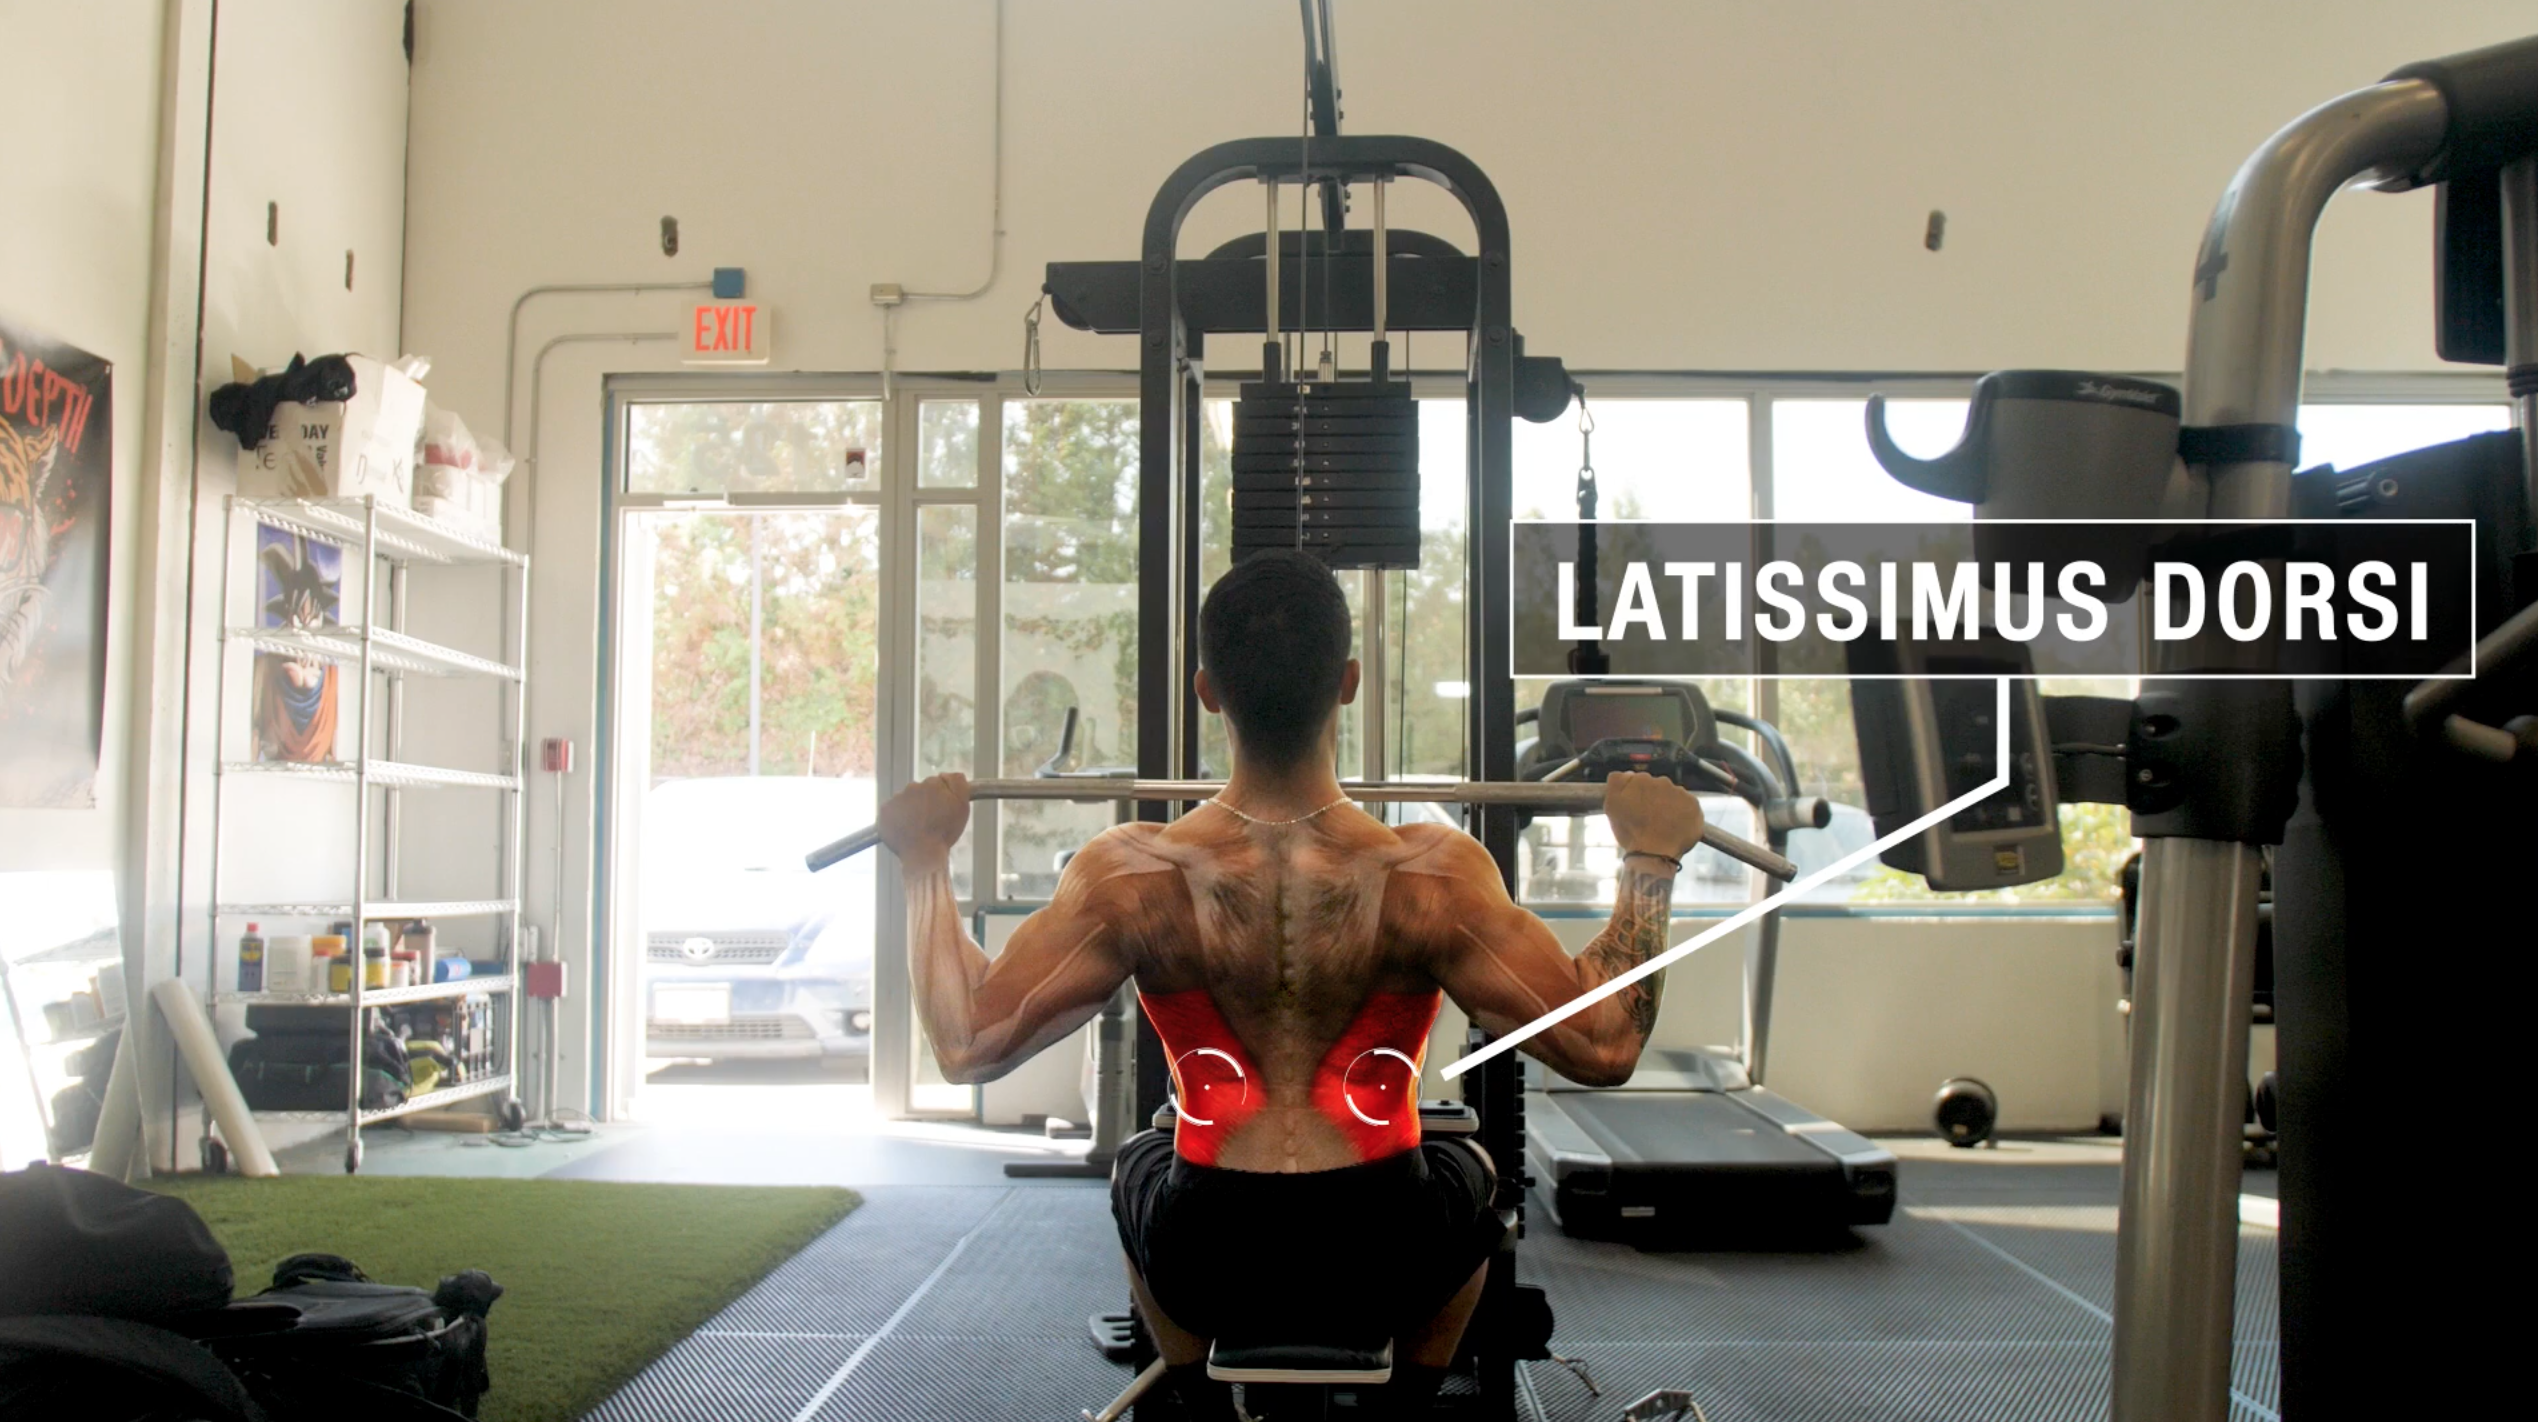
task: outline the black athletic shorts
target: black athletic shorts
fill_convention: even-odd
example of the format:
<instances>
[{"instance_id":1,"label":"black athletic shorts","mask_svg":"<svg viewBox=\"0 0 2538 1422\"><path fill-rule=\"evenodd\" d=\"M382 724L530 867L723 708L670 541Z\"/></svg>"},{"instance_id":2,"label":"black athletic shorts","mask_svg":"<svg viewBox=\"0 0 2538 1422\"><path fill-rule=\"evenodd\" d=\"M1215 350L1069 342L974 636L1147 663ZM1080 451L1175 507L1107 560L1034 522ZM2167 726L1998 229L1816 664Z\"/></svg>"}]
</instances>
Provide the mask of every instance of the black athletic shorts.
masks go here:
<instances>
[{"instance_id":1,"label":"black athletic shorts","mask_svg":"<svg viewBox=\"0 0 2538 1422\"><path fill-rule=\"evenodd\" d=\"M1171 1321L1205 1339L1277 1337L1306 1322L1317 1335L1349 1341L1399 1337L1430 1320L1500 1244L1504 1228L1491 1203L1491 1174L1475 1148L1455 1140L1433 1140L1389 1158L1334 1170L1296 1174L1237 1171L1197 1165L1178 1157L1170 1133L1150 1130L1130 1139L1117 1155L1112 1178L1113 1207L1123 1247Z\"/></svg>"}]
</instances>

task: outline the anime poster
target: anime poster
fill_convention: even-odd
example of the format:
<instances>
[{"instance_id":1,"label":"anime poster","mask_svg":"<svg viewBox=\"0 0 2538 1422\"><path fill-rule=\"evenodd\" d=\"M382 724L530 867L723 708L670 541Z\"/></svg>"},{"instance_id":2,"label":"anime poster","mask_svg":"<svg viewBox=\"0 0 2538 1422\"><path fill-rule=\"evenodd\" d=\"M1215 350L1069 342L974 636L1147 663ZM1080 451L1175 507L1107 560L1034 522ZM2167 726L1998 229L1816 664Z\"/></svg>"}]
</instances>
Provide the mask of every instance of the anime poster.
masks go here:
<instances>
[{"instance_id":1,"label":"anime poster","mask_svg":"<svg viewBox=\"0 0 2538 1422\"><path fill-rule=\"evenodd\" d=\"M0 807L93 808L103 726L112 430L110 361L0 320Z\"/></svg>"},{"instance_id":2,"label":"anime poster","mask_svg":"<svg viewBox=\"0 0 2538 1422\"><path fill-rule=\"evenodd\" d=\"M259 651L254 658L253 721L257 759L266 762L325 763L335 758L340 668L324 658ZM268 524L257 525L257 626L294 631L336 625L341 602L343 551L340 546Z\"/></svg>"}]
</instances>

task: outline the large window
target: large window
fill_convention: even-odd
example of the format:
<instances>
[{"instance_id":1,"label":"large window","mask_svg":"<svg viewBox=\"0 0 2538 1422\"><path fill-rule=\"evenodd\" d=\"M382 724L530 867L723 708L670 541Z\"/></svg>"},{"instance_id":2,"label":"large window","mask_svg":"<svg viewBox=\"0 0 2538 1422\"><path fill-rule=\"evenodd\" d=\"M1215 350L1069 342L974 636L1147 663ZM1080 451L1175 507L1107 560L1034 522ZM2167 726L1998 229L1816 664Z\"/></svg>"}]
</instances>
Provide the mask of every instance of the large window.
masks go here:
<instances>
[{"instance_id":1,"label":"large window","mask_svg":"<svg viewBox=\"0 0 2538 1422\"><path fill-rule=\"evenodd\" d=\"M629 409L625 492L644 495L837 494L870 490L880 476L883 404L876 400L783 400L756 402L683 401L633 404Z\"/></svg>"},{"instance_id":2,"label":"large window","mask_svg":"<svg viewBox=\"0 0 2538 1422\"><path fill-rule=\"evenodd\" d=\"M2345 404L2315 403L2302 406L2298 419L2303 467L2330 465L2348 469L2382 458L2510 426L2510 407L2499 402L2438 404L2404 403Z\"/></svg>"},{"instance_id":3,"label":"large window","mask_svg":"<svg viewBox=\"0 0 2538 1422\"><path fill-rule=\"evenodd\" d=\"M1513 507L1517 518L1576 518L1581 467L1592 454L1598 519L1699 522L1744 520L1752 510L1751 406L1746 399L1590 395L1582 412L1575 403L1561 420L1543 425L1519 424L1514 441ZM1523 831L1519 841L1518 894L1526 901L1541 905L1610 903L1620 854L1602 817L1538 818ZM1744 902L1751 896L1751 878L1743 867L1706 848L1689 858L1676 901L1683 905ZM1753 683L1739 678L1705 680L1696 684L1712 705L1740 711L1753 710ZM1751 835L1747 806L1729 796L1704 797L1705 811L1724 827ZM1518 678L1517 707L1539 706L1551 679ZM1519 760L1527 749L1528 726L1519 729Z\"/></svg>"},{"instance_id":4,"label":"large window","mask_svg":"<svg viewBox=\"0 0 2538 1422\"><path fill-rule=\"evenodd\" d=\"M1058 757L1068 712L1076 714L1075 738L1063 768L1134 767L1137 758L1138 558L1138 416L1134 399L1009 400L1003 404L1002 730L1000 776L1026 777ZM1001 808L1000 897L1043 899L1053 890L1062 858L1113 822L1113 805L1012 801Z\"/></svg>"},{"instance_id":5,"label":"large window","mask_svg":"<svg viewBox=\"0 0 2538 1422\"><path fill-rule=\"evenodd\" d=\"M1969 507L1909 490L1884 475L1865 441L1865 400L1781 396L1770 401L1773 444L1768 478L1773 516L1786 520L1959 520L1970 516ZM2122 864L2136 846L2121 806L2068 804L2061 808L2066 871L2053 880L1978 894L1934 894L1920 878L1873 863L1815 896L1848 902L2100 902L2115 898ZM1837 852L1822 840L1871 841L1863 818L1856 818L1862 795L1848 689L1843 683L1793 680L1769 684L1774 717L1792 744L1804 791L1834 800L1838 819L1832 830L1798 835L1791 851L1802 863ZM2302 465L2352 465L2509 425L2509 407L2501 403L2319 403L2301 408ZM1888 424L1906 451L1925 456L1945 452L1962 432L1966 400L1889 399ZM2039 688L2047 694L2132 695L2136 684L2124 680L2046 679Z\"/></svg>"},{"instance_id":6,"label":"large window","mask_svg":"<svg viewBox=\"0 0 2538 1422\"><path fill-rule=\"evenodd\" d=\"M894 1109L967 1109L970 1089L941 1083L908 1013L901 961L870 946L898 925L889 885L870 866L818 878L794 873L801 847L870 818L872 798L916 775L1028 776L1055 758L1067 769L1126 769L1138 756L1138 632L1139 422L1131 379L1053 375L1047 395L966 379L903 380L885 400L871 384L825 377L639 378L625 387L620 444L611 809L611 1009L625 1042L748 1029L781 1004L692 992L665 1011L647 995L654 925L678 941L761 926L648 923L681 883L727 858L734 881L784 872L849 905L822 921L855 927L852 960L869 966L870 1004L813 994L807 1031L870 1032L877 1095ZM1600 516L1628 520L1964 520L1966 508L1904 490L1874 464L1864 438L1864 396L1881 390L1903 446L1927 455L1955 442L1970 382L1589 376ZM1451 378L1420 386L1422 565L1343 576L1370 682L1339 728L1343 775L1463 779L1470 676L1464 583L1474 530L1466 498L1463 388ZM2509 425L2509 409L2492 383L2335 379L2316 381L2300 417L2305 463L2343 467ZM1837 802L1832 828L1796 835L1790 853L1809 869L1870 843L1847 686L1752 675L1702 682L1712 704L1770 718L1792 743L1798 790ZM1115 819L1110 803L986 802L952 864L964 904L1044 900L1067 857ZM1871 861L1814 895L1841 904L2106 901L2134 844L2118 807L2065 807L2066 874L1994 895L1943 895ZM1617 854L1600 817L1536 820L1519 845L1519 894L1544 909L1609 902ZM1584 445L1575 407L1554 422L1515 426L1512 496L1517 517L1572 518ZM1201 403L1203 577L1226 568L1232 390L1218 387ZM1687 864L1685 908L1740 903L1761 887L1740 867L1705 850ZM742 807L643 810L655 792L783 796L798 788L812 800ZM1747 807L1723 796L1707 803L1716 822L1750 836ZM1223 773L1227 750L1212 718L1198 750L1204 771ZM735 915L781 907L755 891L724 896ZM2045 690L2127 695L2121 683L2048 682ZM652 830L679 873L645 872ZM1518 683L1518 706L1538 704L1548 681ZM726 820L769 833L707 833ZM1076 737L1058 756L1069 712Z\"/></svg>"},{"instance_id":7,"label":"large window","mask_svg":"<svg viewBox=\"0 0 2538 1422\"><path fill-rule=\"evenodd\" d=\"M1066 706L1079 710L1075 767L1134 764L1136 420L1124 383L1117 399L1003 399L1003 774L1028 774L1053 753ZM1967 382L1773 382L1611 377L1589 381L1600 516L1612 520L1963 521L1969 508L1904 488L1877 466L1863 435L1866 391L1886 389L1889 425L1907 451L1935 455L1957 442L1967 410ZM1380 682L1342 715L1341 773L1462 779L1467 701L1465 410L1457 387L1421 391L1422 565L1414 570L1343 574L1362 651L1371 651L1369 618L1381 617ZM1700 684L1714 706L1762 714L1784 730L1797 764L1798 789L1836 802L1833 827L1794 836L1791 855L1809 869L1870 843L1847 686L1841 682L1723 678ZM1985 895L1934 895L1917 879L1870 861L1811 895L1828 903L2102 902L2113 897L2122 861L2136 847L2120 807L2064 806L2067 873L2051 881ZM2321 399L2303 409L2304 463L2353 464L2509 423L2500 397L2369 404ZM1616 857L1607 826L1592 818L1537 820L1522 838L1518 890L1528 902L1548 906L1609 901ZM1006 805L998 893L1028 901L1049 891L1060 858L1110 821L1109 806ZM1572 518L1583 447L1576 407L1556 421L1515 427L1513 505L1517 518ZM1231 399L1202 403L1202 577L1210 582L1226 569ZM1704 850L1688 868L1685 904L1742 903L1755 887L1742 867ZM2130 682L2047 681L2047 693L2130 695ZM1220 774L1228 762L1221 731L1210 717L1200 746L1203 769ZM1721 825L1750 832L1747 807L1724 797L1708 804ZM1517 704L1537 704L1548 680L1523 679Z\"/></svg>"}]
</instances>

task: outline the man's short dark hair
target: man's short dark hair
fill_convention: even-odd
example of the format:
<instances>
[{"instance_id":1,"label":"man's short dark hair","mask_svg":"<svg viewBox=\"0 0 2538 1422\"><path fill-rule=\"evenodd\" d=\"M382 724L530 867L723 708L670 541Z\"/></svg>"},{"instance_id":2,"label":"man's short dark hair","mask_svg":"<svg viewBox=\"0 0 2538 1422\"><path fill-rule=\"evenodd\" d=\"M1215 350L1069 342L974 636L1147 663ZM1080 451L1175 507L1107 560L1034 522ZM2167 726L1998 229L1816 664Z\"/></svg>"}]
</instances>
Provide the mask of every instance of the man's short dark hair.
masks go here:
<instances>
[{"instance_id":1,"label":"man's short dark hair","mask_svg":"<svg viewBox=\"0 0 2538 1422\"><path fill-rule=\"evenodd\" d=\"M1344 593L1327 567L1302 550L1270 550L1255 553L1237 564L1208 591L1200 611L1199 652L1221 706L1240 739L1243 753L1272 768L1291 767L1311 751L1335 707L1351 645L1350 615Z\"/></svg>"}]
</instances>

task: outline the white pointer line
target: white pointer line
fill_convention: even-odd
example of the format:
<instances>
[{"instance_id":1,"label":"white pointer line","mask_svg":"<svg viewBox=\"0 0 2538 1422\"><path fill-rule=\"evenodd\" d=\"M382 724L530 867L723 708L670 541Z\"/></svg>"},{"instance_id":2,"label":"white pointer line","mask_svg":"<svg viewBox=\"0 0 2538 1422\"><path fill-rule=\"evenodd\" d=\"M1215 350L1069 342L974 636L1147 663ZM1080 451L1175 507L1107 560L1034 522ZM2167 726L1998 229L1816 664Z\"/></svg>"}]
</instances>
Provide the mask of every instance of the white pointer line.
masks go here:
<instances>
[{"instance_id":1,"label":"white pointer line","mask_svg":"<svg viewBox=\"0 0 2538 1422\"><path fill-rule=\"evenodd\" d=\"M1445 1066L1439 1075L1450 1080L1693 953L1708 944L1775 910L1784 903L1983 801L2010 784L2010 678L1997 678L1995 774L1984 784L1817 871L1801 877L1767 897L1667 951L1584 992L1539 1017Z\"/></svg>"}]
</instances>

